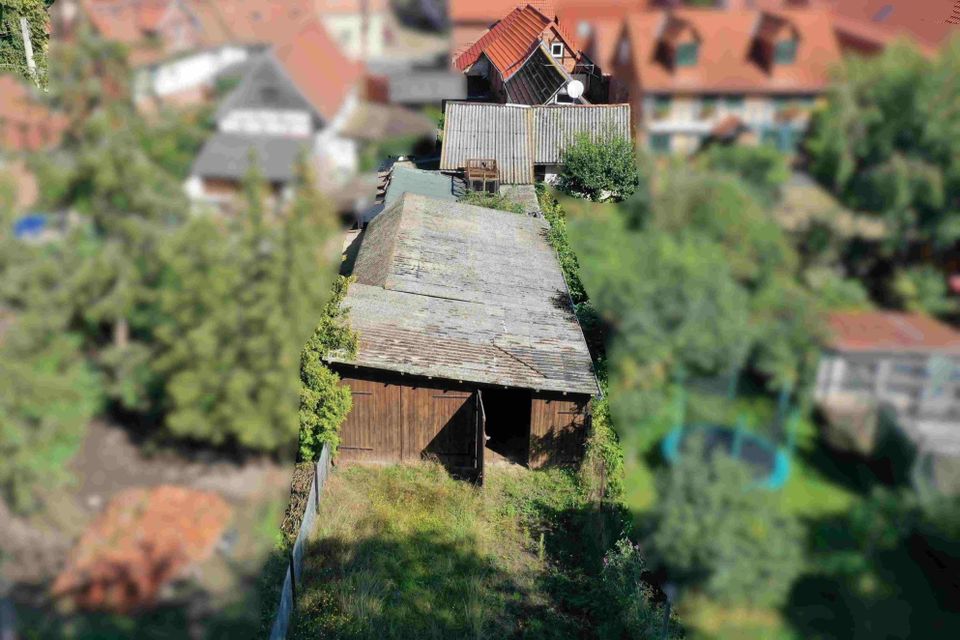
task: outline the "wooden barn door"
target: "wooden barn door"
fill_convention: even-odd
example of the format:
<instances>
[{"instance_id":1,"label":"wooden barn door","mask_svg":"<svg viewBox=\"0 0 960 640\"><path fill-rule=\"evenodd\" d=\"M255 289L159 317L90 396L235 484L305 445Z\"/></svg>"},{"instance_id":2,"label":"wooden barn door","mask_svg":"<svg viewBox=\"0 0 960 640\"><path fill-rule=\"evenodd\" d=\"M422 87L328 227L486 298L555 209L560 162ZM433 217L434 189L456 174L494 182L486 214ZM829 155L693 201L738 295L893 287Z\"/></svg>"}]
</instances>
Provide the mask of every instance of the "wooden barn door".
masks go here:
<instances>
[{"instance_id":1,"label":"wooden barn door","mask_svg":"<svg viewBox=\"0 0 960 640\"><path fill-rule=\"evenodd\" d=\"M565 464L578 462L582 458L586 435L589 398L575 399L557 394L542 394L533 397L531 412L531 433L529 466L534 469L549 464Z\"/></svg>"},{"instance_id":2,"label":"wooden barn door","mask_svg":"<svg viewBox=\"0 0 960 640\"><path fill-rule=\"evenodd\" d=\"M447 466L458 468L472 466L474 455L473 393L467 389L443 387L435 384L419 384L402 387L401 400L403 423L401 441L401 459L408 461L434 456Z\"/></svg>"},{"instance_id":3,"label":"wooden barn door","mask_svg":"<svg viewBox=\"0 0 960 640\"><path fill-rule=\"evenodd\" d=\"M351 388L353 406L341 429L341 442L338 454L345 460L399 461L401 457L401 418L399 410L401 393L401 386L371 380L343 377L343 381Z\"/></svg>"}]
</instances>

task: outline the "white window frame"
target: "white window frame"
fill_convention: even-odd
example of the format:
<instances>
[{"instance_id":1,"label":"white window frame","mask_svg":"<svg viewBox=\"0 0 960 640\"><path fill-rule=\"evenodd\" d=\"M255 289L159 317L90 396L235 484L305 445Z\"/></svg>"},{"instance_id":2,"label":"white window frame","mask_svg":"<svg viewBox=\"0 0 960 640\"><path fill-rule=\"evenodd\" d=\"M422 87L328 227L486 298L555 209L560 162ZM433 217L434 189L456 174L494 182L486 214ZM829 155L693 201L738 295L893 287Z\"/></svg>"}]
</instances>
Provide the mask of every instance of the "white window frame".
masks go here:
<instances>
[{"instance_id":1,"label":"white window frame","mask_svg":"<svg viewBox=\"0 0 960 640\"><path fill-rule=\"evenodd\" d=\"M554 58L562 58L564 54L564 45L559 42L552 42L551 45L551 56Z\"/></svg>"}]
</instances>

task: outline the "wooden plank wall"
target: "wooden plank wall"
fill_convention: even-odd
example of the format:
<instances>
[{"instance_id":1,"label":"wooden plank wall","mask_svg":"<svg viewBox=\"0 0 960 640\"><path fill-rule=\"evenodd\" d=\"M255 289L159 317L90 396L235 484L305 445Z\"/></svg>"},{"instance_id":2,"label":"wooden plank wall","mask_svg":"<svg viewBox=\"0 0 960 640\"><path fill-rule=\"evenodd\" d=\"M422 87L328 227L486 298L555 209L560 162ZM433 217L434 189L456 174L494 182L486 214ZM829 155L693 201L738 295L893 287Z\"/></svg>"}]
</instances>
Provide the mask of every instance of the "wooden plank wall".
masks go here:
<instances>
[{"instance_id":1,"label":"wooden plank wall","mask_svg":"<svg viewBox=\"0 0 960 640\"><path fill-rule=\"evenodd\" d=\"M353 408L341 429L340 457L344 460L359 460L393 462L416 460L429 455L437 456L445 464L453 466L471 466L474 462L476 446L476 429L474 413L474 392L466 386L443 382L388 377L378 380L376 375L341 372L342 381L350 387L353 395Z\"/></svg>"},{"instance_id":2,"label":"wooden plank wall","mask_svg":"<svg viewBox=\"0 0 960 640\"><path fill-rule=\"evenodd\" d=\"M536 393L532 401L531 419L530 468L537 468L551 464L569 464L579 462L582 458L585 444L589 411L589 396L564 396L560 394Z\"/></svg>"}]
</instances>

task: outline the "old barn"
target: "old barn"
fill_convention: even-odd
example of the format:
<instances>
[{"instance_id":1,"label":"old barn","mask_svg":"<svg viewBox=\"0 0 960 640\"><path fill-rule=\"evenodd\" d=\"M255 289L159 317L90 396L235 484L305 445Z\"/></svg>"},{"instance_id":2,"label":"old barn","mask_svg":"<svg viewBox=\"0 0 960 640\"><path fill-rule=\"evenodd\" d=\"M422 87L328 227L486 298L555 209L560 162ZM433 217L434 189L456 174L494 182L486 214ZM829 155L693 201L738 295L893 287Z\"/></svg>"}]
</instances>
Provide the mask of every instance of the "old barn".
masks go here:
<instances>
[{"instance_id":1,"label":"old barn","mask_svg":"<svg viewBox=\"0 0 960 640\"><path fill-rule=\"evenodd\" d=\"M406 193L371 223L365 233L353 271L355 279L344 302L360 341L359 352L353 359L331 358L330 362L353 392L353 408L341 430L340 458L345 460L406 461L434 455L452 469L482 473L485 455L500 456L532 467L577 461L582 454L589 417L589 399L598 392L588 349L573 309L555 253L546 240L547 223L541 219Z\"/></svg>"}]
</instances>

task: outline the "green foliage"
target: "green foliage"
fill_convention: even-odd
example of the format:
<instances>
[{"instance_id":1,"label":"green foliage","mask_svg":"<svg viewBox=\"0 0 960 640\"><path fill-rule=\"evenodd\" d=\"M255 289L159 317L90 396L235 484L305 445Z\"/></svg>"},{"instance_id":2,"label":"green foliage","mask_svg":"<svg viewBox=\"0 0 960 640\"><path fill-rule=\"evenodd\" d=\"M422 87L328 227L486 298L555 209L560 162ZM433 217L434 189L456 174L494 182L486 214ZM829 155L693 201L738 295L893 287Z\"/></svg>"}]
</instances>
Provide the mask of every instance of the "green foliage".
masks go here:
<instances>
[{"instance_id":1,"label":"green foliage","mask_svg":"<svg viewBox=\"0 0 960 640\"><path fill-rule=\"evenodd\" d=\"M520 214L525 214L522 205L499 193L495 194L482 191L467 191L463 196L459 198L459 202L491 209L505 211Z\"/></svg>"},{"instance_id":2,"label":"green foliage","mask_svg":"<svg viewBox=\"0 0 960 640\"><path fill-rule=\"evenodd\" d=\"M27 314L16 318L14 326L0 340L0 455L4 461L0 468L0 491L7 503L17 510L26 510L33 506L41 488L53 489L69 477L65 465L81 443L86 425L100 406L101 393L97 376L85 362L79 349L80 341L76 335L46 333L38 339L19 327L37 321Z\"/></svg>"},{"instance_id":3,"label":"green foliage","mask_svg":"<svg viewBox=\"0 0 960 640\"><path fill-rule=\"evenodd\" d=\"M327 252L332 213L321 201L301 164L301 182L289 214L277 222L265 219L264 184L255 169L246 180L247 204L236 223L225 233L213 219L199 217L179 230L164 255L166 267L157 311L162 319L156 329L159 352L153 366L162 385L164 425L173 436L217 444L234 443L247 448L277 450L293 442L299 426L296 412L299 383L297 368L303 346L317 322L329 292L333 263Z\"/></svg>"},{"instance_id":4,"label":"green foliage","mask_svg":"<svg viewBox=\"0 0 960 640\"><path fill-rule=\"evenodd\" d=\"M413 135L390 138L373 143L369 143L360 151L359 170L363 172L375 171L386 158L391 157L415 155L424 144L423 136Z\"/></svg>"},{"instance_id":5,"label":"green foliage","mask_svg":"<svg viewBox=\"0 0 960 640\"><path fill-rule=\"evenodd\" d=\"M339 351L350 357L354 356L358 348L358 337L350 328L348 322L348 310L340 306L346 295L350 280L342 276L335 279L332 295L323 308L320 322L301 354L300 369L299 456L301 460L313 460L319 457L323 444L328 444L335 454L339 441L339 429L352 407L352 400L349 388L340 384L340 377L323 364L323 358L335 351Z\"/></svg>"},{"instance_id":6,"label":"green foliage","mask_svg":"<svg viewBox=\"0 0 960 640\"><path fill-rule=\"evenodd\" d=\"M955 312L958 308L956 301L951 298L949 294L945 277L935 267L928 265L922 265L898 270L891 283L892 296L900 307L908 311L937 315Z\"/></svg>"},{"instance_id":7,"label":"green foliage","mask_svg":"<svg viewBox=\"0 0 960 640\"><path fill-rule=\"evenodd\" d=\"M636 232L626 229L622 220L615 214L605 217L578 218L570 228L578 256L584 256L581 273L592 302L614 332L610 346L611 390L611 408L622 437L632 440L636 436L633 427L662 409L667 400L661 393L675 367L680 367L702 374L721 372L741 355L750 338L748 295L731 274L721 247L701 237L689 236L674 237L659 231Z\"/></svg>"},{"instance_id":8,"label":"green foliage","mask_svg":"<svg viewBox=\"0 0 960 640\"><path fill-rule=\"evenodd\" d=\"M655 604L655 592L643 578L647 568L639 547L626 539L620 539L604 558L601 579L608 614L602 617L599 632L600 638L681 638L685 635L675 615L666 619L663 605Z\"/></svg>"},{"instance_id":9,"label":"green foliage","mask_svg":"<svg viewBox=\"0 0 960 640\"><path fill-rule=\"evenodd\" d=\"M871 58L848 58L829 97L828 107L816 115L807 147L813 173L836 191L848 207L879 213L888 222L893 247L902 253L912 241L921 241L944 250L960 236L956 195L960 186L960 161L955 151L960 143L960 111L943 106L960 103L960 38L953 38L937 56L926 56L904 41L886 48L882 54Z\"/></svg>"},{"instance_id":10,"label":"green foliage","mask_svg":"<svg viewBox=\"0 0 960 640\"><path fill-rule=\"evenodd\" d=\"M701 588L713 598L726 603L771 606L782 604L794 580L803 568L803 533L798 520L780 510L775 494L751 487L749 471L738 461L718 455L712 456L706 461L696 447L691 447L676 465L661 476L660 498L654 511L656 526L651 541L657 561L668 569L672 578L686 585Z\"/></svg>"},{"instance_id":11,"label":"green foliage","mask_svg":"<svg viewBox=\"0 0 960 640\"><path fill-rule=\"evenodd\" d=\"M138 142L148 156L169 175L179 180L186 180L192 164L205 140L213 130L213 122L208 109L188 110L190 111L165 110L149 122L141 122L137 132Z\"/></svg>"},{"instance_id":12,"label":"green foliage","mask_svg":"<svg viewBox=\"0 0 960 640\"><path fill-rule=\"evenodd\" d=\"M40 87L47 87L48 67L47 54L49 42L49 17L46 9L54 0L0 0L0 72L14 72L27 79L34 80ZM36 72L35 78L31 78L27 63L25 49L20 22L21 17L27 18Z\"/></svg>"},{"instance_id":13,"label":"green foliage","mask_svg":"<svg viewBox=\"0 0 960 640\"><path fill-rule=\"evenodd\" d=\"M674 235L693 234L704 236L721 245L732 273L740 282L752 286L776 271L792 271L796 268L797 258L786 237L776 222L760 205L742 181L733 176L680 170L674 170L666 177L664 187L654 200L647 227L666 231Z\"/></svg>"},{"instance_id":14,"label":"green foliage","mask_svg":"<svg viewBox=\"0 0 960 640\"><path fill-rule=\"evenodd\" d=\"M556 252L569 291L574 304L579 305L587 301L587 296L580 278L580 268L577 256L572 247L568 236L566 215L558 202L542 185L538 185L538 198L543 215L550 225L547 236L547 240Z\"/></svg>"},{"instance_id":15,"label":"green foliage","mask_svg":"<svg viewBox=\"0 0 960 640\"><path fill-rule=\"evenodd\" d=\"M641 187L644 181L632 143L628 140L613 136L597 142L591 141L588 134L581 134L563 152L561 173L558 177L558 188L565 193L597 202L606 200L619 201L630 196Z\"/></svg>"},{"instance_id":16,"label":"green foliage","mask_svg":"<svg viewBox=\"0 0 960 640\"><path fill-rule=\"evenodd\" d=\"M804 273L804 279L805 283L815 296L824 309L833 310L864 310L873 308L868 293L859 280L844 278L831 269L821 267L807 269Z\"/></svg>"},{"instance_id":17,"label":"green foliage","mask_svg":"<svg viewBox=\"0 0 960 640\"><path fill-rule=\"evenodd\" d=\"M739 177L749 186L764 205L770 206L778 200L781 188L790 177L790 169L786 156L770 145L762 145L753 147L740 145L722 146L715 145L710 147L701 157L706 168L720 172L731 173Z\"/></svg>"},{"instance_id":18,"label":"green foliage","mask_svg":"<svg viewBox=\"0 0 960 640\"><path fill-rule=\"evenodd\" d=\"M74 41L56 48L52 68L49 98L53 106L67 117L68 125L64 138L67 145L75 143L85 129L86 120L93 114L104 107L130 106L130 80L132 74L127 61L127 53L124 45L99 38L87 26L81 26Z\"/></svg>"},{"instance_id":19,"label":"green foliage","mask_svg":"<svg viewBox=\"0 0 960 640\"><path fill-rule=\"evenodd\" d=\"M612 424L608 399L605 395L594 400L592 404L592 419L591 430L586 443L584 458L580 468L580 484L589 495L616 501L622 497L624 488L624 453Z\"/></svg>"}]
</instances>

